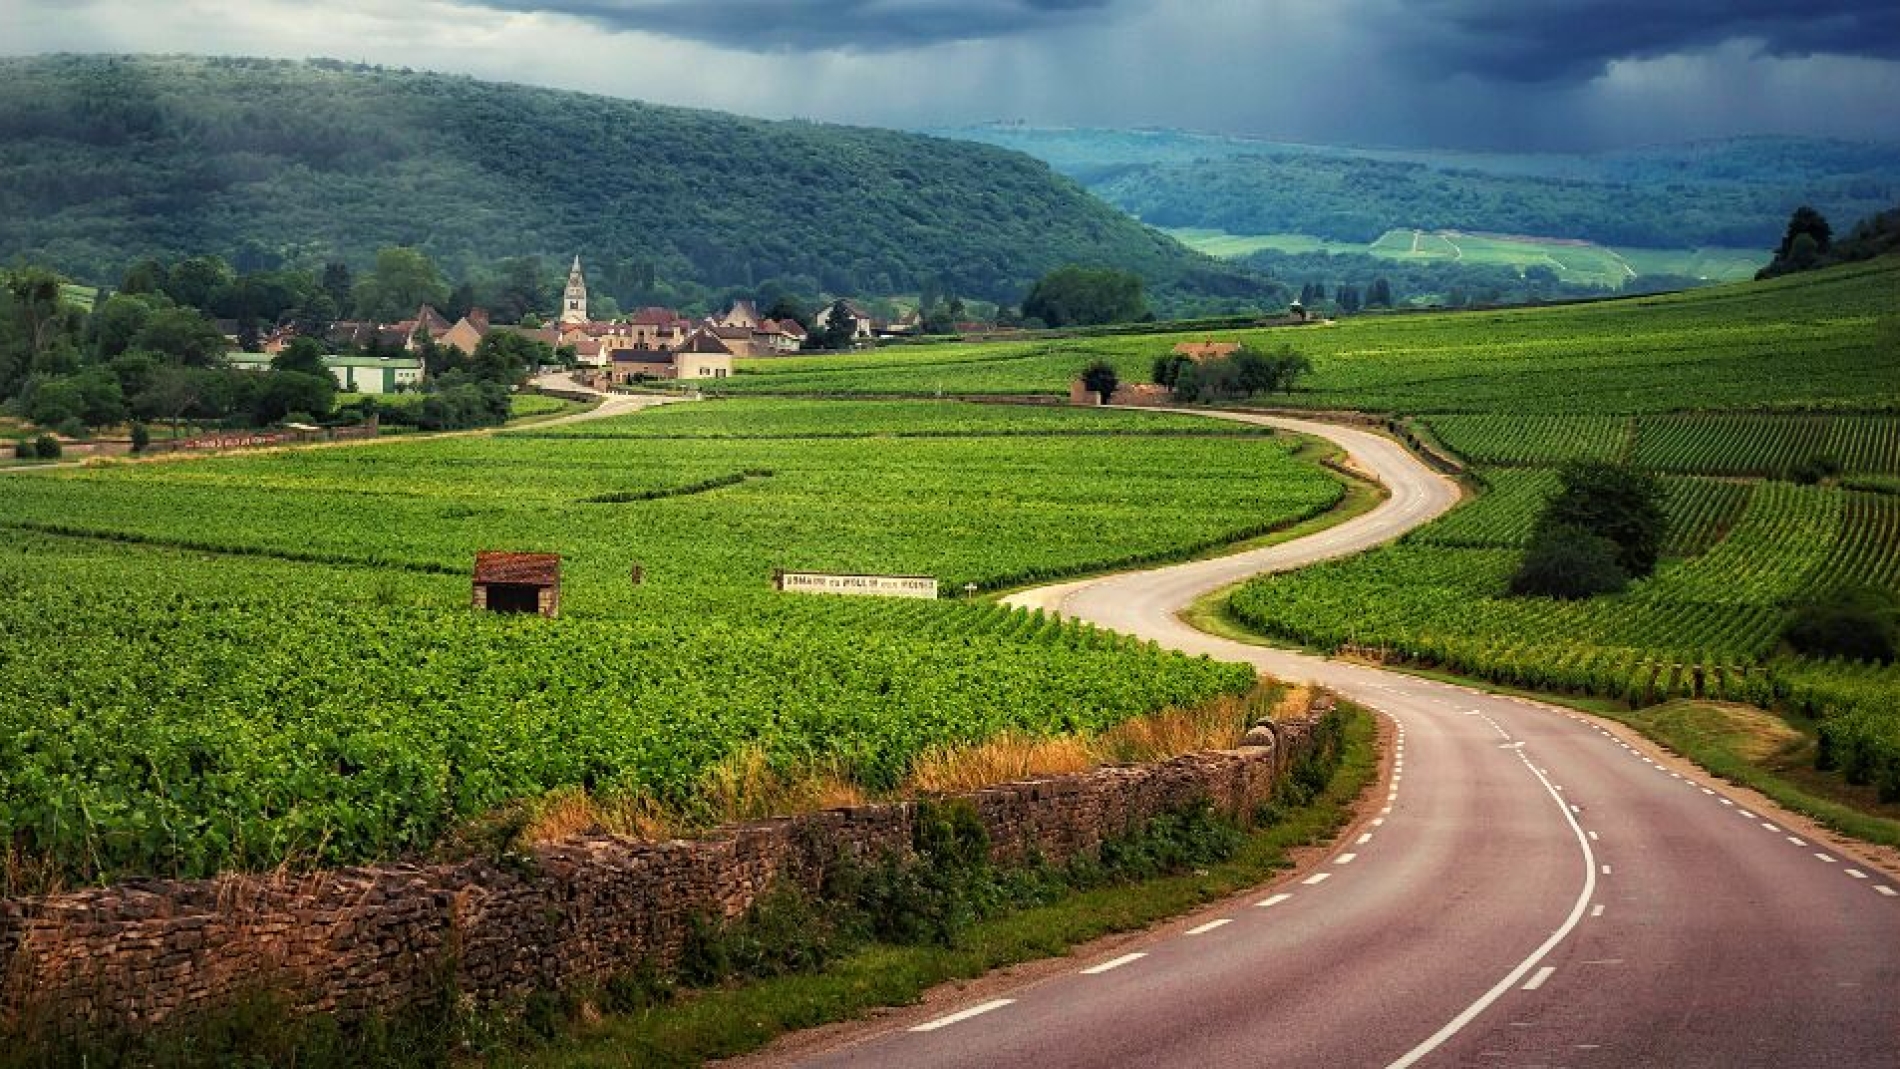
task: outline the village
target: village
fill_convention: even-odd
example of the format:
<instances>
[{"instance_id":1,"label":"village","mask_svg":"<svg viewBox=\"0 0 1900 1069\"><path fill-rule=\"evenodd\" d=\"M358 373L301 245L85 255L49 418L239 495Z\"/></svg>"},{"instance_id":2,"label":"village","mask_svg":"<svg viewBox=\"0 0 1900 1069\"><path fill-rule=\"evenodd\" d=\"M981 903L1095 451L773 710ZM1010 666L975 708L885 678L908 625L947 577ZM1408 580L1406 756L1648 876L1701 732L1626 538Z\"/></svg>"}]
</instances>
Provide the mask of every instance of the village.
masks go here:
<instances>
[{"instance_id":1,"label":"village","mask_svg":"<svg viewBox=\"0 0 1900 1069\"><path fill-rule=\"evenodd\" d=\"M420 388L429 375L422 352L431 346L453 349L469 357L486 336L510 331L542 344L574 368L576 380L595 389L674 380L719 380L733 376L735 358L784 356L805 350L813 332L829 332L834 316L841 312L852 320L852 345L921 333L922 319L913 311L896 320L880 319L850 300L833 301L813 316L812 331L792 317L767 318L751 300L737 299L721 314L695 318L666 307L647 307L614 319L596 319L589 315L588 287L581 259L576 255L568 274L557 317L537 325L492 323L485 309L473 308L452 323L428 303L420 306L413 318L387 323L343 319L333 323L323 340L338 353L323 358L341 390L364 394L387 394ZM230 352L225 359L233 369L261 371L298 336L292 328L282 328L261 339L258 352Z\"/></svg>"}]
</instances>

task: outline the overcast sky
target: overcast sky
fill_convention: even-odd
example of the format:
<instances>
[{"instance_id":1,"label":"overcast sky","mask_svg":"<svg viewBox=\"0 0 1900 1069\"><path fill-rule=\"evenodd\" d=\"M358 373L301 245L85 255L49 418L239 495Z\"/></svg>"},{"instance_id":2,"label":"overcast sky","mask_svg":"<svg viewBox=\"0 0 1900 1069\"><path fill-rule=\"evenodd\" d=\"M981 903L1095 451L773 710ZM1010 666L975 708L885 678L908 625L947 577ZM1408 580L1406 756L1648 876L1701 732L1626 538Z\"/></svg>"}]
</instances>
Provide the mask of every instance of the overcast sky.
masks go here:
<instances>
[{"instance_id":1,"label":"overcast sky","mask_svg":"<svg viewBox=\"0 0 1900 1069\"><path fill-rule=\"evenodd\" d=\"M1514 149L1584 149L1750 133L1810 133L1900 139L1900 3L1895 0L1003 0L154 0L0 0L0 51L183 52L361 60L746 113L914 128L1004 119L1052 125L1165 126L1327 143Z\"/></svg>"}]
</instances>

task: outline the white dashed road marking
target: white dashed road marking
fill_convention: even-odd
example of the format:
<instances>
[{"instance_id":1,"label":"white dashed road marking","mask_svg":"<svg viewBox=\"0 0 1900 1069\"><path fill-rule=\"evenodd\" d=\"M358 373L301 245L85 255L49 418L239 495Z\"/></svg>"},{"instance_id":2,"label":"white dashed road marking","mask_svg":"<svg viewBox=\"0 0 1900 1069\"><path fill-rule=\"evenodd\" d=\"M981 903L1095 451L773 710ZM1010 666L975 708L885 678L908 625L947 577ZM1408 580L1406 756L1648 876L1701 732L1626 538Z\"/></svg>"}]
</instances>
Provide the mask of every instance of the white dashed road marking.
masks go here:
<instances>
[{"instance_id":1,"label":"white dashed road marking","mask_svg":"<svg viewBox=\"0 0 1900 1069\"><path fill-rule=\"evenodd\" d=\"M1217 919L1187 930L1185 934L1191 936L1198 936L1232 923L1231 918Z\"/></svg>"},{"instance_id":2,"label":"white dashed road marking","mask_svg":"<svg viewBox=\"0 0 1900 1069\"><path fill-rule=\"evenodd\" d=\"M1255 904L1257 908L1268 908L1290 899L1293 895L1286 893L1280 893L1271 896Z\"/></svg>"},{"instance_id":3,"label":"white dashed road marking","mask_svg":"<svg viewBox=\"0 0 1900 1069\"><path fill-rule=\"evenodd\" d=\"M1526 982L1522 986L1522 990L1529 991L1539 990L1555 971L1555 966L1543 966Z\"/></svg>"},{"instance_id":4,"label":"white dashed road marking","mask_svg":"<svg viewBox=\"0 0 1900 1069\"><path fill-rule=\"evenodd\" d=\"M910 1032L929 1032L1014 1004L1014 999L999 999L983 1003L911 1028Z\"/></svg>"},{"instance_id":5,"label":"white dashed road marking","mask_svg":"<svg viewBox=\"0 0 1900 1069\"><path fill-rule=\"evenodd\" d=\"M1082 975L1098 975L1131 963L1145 957L1145 953L1137 952L1128 954L1122 956L1086 969L1081 970Z\"/></svg>"},{"instance_id":6,"label":"white dashed road marking","mask_svg":"<svg viewBox=\"0 0 1900 1069\"><path fill-rule=\"evenodd\" d=\"M1316 885L1330 878L1331 872L1319 872L1302 881L1304 885Z\"/></svg>"}]
</instances>

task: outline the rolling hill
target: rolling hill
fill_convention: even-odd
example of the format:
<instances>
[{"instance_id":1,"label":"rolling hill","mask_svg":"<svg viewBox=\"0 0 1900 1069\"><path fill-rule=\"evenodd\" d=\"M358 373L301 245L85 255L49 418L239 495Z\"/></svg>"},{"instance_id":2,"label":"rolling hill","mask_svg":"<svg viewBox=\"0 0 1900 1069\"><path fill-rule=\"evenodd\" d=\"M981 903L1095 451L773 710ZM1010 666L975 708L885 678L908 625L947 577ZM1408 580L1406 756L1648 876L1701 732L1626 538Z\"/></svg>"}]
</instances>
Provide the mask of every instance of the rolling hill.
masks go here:
<instances>
[{"instance_id":1,"label":"rolling hill","mask_svg":"<svg viewBox=\"0 0 1900 1069\"><path fill-rule=\"evenodd\" d=\"M1647 249L1772 248L1793 208L1808 202L1842 226L1900 201L1900 145L1789 137L1738 138L1590 154L1510 154L1315 146L1167 130L1086 130L994 124L940 132L1034 154L1132 214L1156 226L1215 230L1237 235L1303 234L1334 241L1368 244L1392 229L1457 230L1574 239Z\"/></svg>"},{"instance_id":2,"label":"rolling hill","mask_svg":"<svg viewBox=\"0 0 1900 1069\"><path fill-rule=\"evenodd\" d=\"M0 60L0 258L45 262L87 281L113 281L136 258L219 253L248 268L339 259L361 266L383 245L416 244L452 271L528 253L564 260L577 251L600 271L723 287L786 279L805 292L896 293L936 281L965 296L1015 301L1033 278L1066 261L1110 265L1140 272L1163 312L1215 307L1223 298L1273 302L1282 291L1248 271L1198 254L1142 226L1030 157L996 148L912 134L798 122L772 122L597 96L327 61L62 55Z\"/></svg>"}]
</instances>

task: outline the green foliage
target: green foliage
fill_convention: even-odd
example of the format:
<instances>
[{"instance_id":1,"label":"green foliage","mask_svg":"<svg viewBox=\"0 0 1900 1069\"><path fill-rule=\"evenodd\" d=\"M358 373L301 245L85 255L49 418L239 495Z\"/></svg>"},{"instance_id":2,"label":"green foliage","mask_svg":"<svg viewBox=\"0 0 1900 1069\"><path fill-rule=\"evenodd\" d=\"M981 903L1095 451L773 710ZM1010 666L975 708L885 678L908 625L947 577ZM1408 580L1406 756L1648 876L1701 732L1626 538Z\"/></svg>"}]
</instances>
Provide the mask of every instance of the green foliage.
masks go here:
<instances>
[{"instance_id":1,"label":"green foliage","mask_svg":"<svg viewBox=\"0 0 1900 1069\"><path fill-rule=\"evenodd\" d=\"M1654 572L1666 532L1663 488L1654 476L1629 466L1601 461L1576 460L1559 468L1559 490L1549 501L1539 521L1539 526L1595 535L1612 543L1616 566L1629 578L1642 578ZM1553 539L1579 546L1571 560L1580 567L1595 550L1583 547L1575 536L1558 534Z\"/></svg>"},{"instance_id":2,"label":"green foliage","mask_svg":"<svg viewBox=\"0 0 1900 1069\"><path fill-rule=\"evenodd\" d=\"M1588 530L1562 523L1543 523L1536 531L1510 584L1510 593L1516 596L1538 596L1574 600L1621 592L1630 579L1619 563L1618 544Z\"/></svg>"},{"instance_id":3,"label":"green foliage","mask_svg":"<svg viewBox=\"0 0 1900 1069\"><path fill-rule=\"evenodd\" d=\"M144 422L134 422L130 429L130 444L132 452L136 454L142 453L149 447L151 439L149 427Z\"/></svg>"},{"instance_id":4,"label":"green foliage","mask_svg":"<svg viewBox=\"0 0 1900 1069\"><path fill-rule=\"evenodd\" d=\"M1260 353L1244 345L1230 355L1186 363L1172 368L1174 393L1177 400L1209 402L1244 399L1262 393L1291 392L1299 377L1311 369L1311 361L1284 344L1271 353Z\"/></svg>"},{"instance_id":5,"label":"green foliage","mask_svg":"<svg viewBox=\"0 0 1900 1069\"><path fill-rule=\"evenodd\" d=\"M1136 321L1149 316L1142 290L1142 278L1132 272L1105 267L1094 268L1070 264L1047 273L1030 287L1022 300L1022 317L1056 328Z\"/></svg>"},{"instance_id":6,"label":"green foliage","mask_svg":"<svg viewBox=\"0 0 1900 1069\"><path fill-rule=\"evenodd\" d=\"M376 253L373 269L357 280L352 291L353 310L358 317L381 322L394 322L413 318L422 304L442 306L448 303L449 288L438 268L425 253L416 248L397 246L383 248Z\"/></svg>"},{"instance_id":7,"label":"green foliage","mask_svg":"<svg viewBox=\"0 0 1900 1069\"><path fill-rule=\"evenodd\" d=\"M52 460L60 458L63 450L59 439L50 434L42 434L34 441L34 453L37 458L43 460Z\"/></svg>"},{"instance_id":8,"label":"green foliage","mask_svg":"<svg viewBox=\"0 0 1900 1069\"><path fill-rule=\"evenodd\" d=\"M687 303L721 287L777 278L810 280L800 293L915 293L927 279L985 300L1014 299L1035 277L1065 262L1105 263L1138 272L1167 306L1277 303L1278 287L1250 272L1200 256L1139 225L1028 157L942 138L801 122L771 122L574 93L334 62L70 55L6 59L0 69L0 163L0 257L27 256L89 278L114 279L132 257L171 259L211 252L272 267L338 261L363 269L380 248L414 247L455 276L523 255L563 265L577 252L586 257L591 283L623 307ZM419 300L447 301L424 277L393 292L378 282L365 290L366 308L412 315ZM548 284L505 269L496 281L505 307L523 307ZM324 286L340 307L350 289Z\"/></svg>"},{"instance_id":9,"label":"green foliage","mask_svg":"<svg viewBox=\"0 0 1900 1069\"><path fill-rule=\"evenodd\" d=\"M270 367L273 372L295 372L310 376L321 376L335 379L324 360L326 353L323 344L315 339L301 336L292 339L288 346L271 360Z\"/></svg>"},{"instance_id":10,"label":"green foliage","mask_svg":"<svg viewBox=\"0 0 1900 1069\"><path fill-rule=\"evenodd\" d=\"M1799 654L1820 659L1839 658L1892 664L1900 647L1900 599L1891 591L1873 587L1857 586L1836 589L1793 607L1783 632L1783 638Z\"/></svg>"},{"instance_id":11,"label":"green foliage","mask_svg":"<svg viewBox=\"0 0 1900 1069\"><path fill-rule=\"evenodd\" d=\"M1509 155L1305 146L1171 131L1057 130L999 126L951 131L954 135L1014 148L1046 159L1106 199L1158 227L1216 229L1238 235L1302 234L1364 243L1395 227L1573 238L1646 248L1771 247L1790 204L1810 199L1835 218L1858 218L1891 206L1900 176L1900 152L1889 143L1790 137L1753 137L1583 155Z\"/></svg>"},{"instance_id":12,"label":"green foliage","mask_svg":"<svg viewBox=\"0 0 1900 1069\"><path fill-rule=\"evenodd\" d=\"M1900 206L1867 217L1857 223L1846 238L1837 244L1830 226L1822 215L1810 207L1803 206L1795 211L1772 261L1755 275L1762 279L1885 255L1900 249Z\"/></svg>"},{"instance_id":13,"label":"green foliage","mask_svg":"<svg viewBox=\"0 0 1900 1069\"><path fill-rule=\"evenodd\" d=\"M193 367L210 367L220 363L231 346L214 324L193 307L168 307L153 311L129 343L131 348L161 354L174 362Z\"/></svg>"},{"instance_id":14,"label":"green foliage","mask_svg":"<svg viewBox=\"0 0 1900 1069\"><path fill-rule=\"evenodd\" d=\"M1119 384L1118 375L1113 365L1105 361L1098 360L1093 362L1083 369L1081 379L1086 389L1097 395L1103 404L1108 404Z\"/></svg>"}]
</instances>

